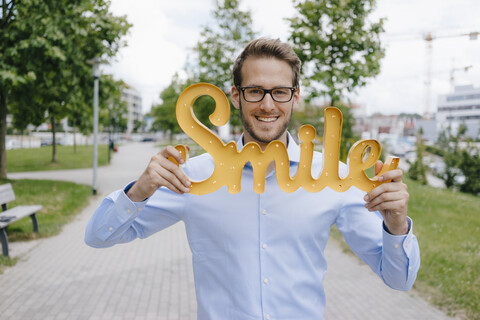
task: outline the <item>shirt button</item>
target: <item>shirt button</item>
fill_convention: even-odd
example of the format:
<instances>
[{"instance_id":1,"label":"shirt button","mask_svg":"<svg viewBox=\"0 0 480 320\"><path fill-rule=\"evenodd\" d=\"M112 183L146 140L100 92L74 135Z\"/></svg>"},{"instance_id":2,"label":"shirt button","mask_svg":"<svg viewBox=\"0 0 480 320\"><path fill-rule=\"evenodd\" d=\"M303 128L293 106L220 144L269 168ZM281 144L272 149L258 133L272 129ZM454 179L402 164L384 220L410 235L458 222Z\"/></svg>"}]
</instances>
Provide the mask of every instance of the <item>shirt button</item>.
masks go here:
<instances>
[{"instance_id":1,"label":"shirt button","mask_svg":"<svg viewBox=\"0 0 480 320\"><path fill-rule=\"evenodd\" d=\"M399 244L395 244L394 246L395 248L399 248Z\"/></svg>"},{"instance_id":2,"label":"shirt button","mask_svg":"<svg viewBox=\"0 0 480 320\"><path fill-rule=\"evenodd\" d=\"M262 214L265 215L266 215L267 211L264 209L263 211L262 209Z\"/></svg>"},{"instance_id":3,"label":"shirt button","mask_svg":"<svg viewBox=\"0 0 480 320\"><path fill-rule=\"evenodd\" d=\"M269 314L266 314L265 316L265 320L266 318L267 320L271 318Z\"/></svg>"},{"instance_id":4,"label":"shirt button","mask_svg":"<svg viewBox=\"0 0 480 320\"><path fill-rule=\"evenodd\" d=\"M269 280L266 278L262 281L266 284L268 284Z\"/></svg>"},{"instance_id":5,"label":"shirt button","mask_svg":"<svg viewBox=\"0 0 480 320\"><path fill-rule=\"evenodd\" d=\"M137 210L139 213L142 209L143 208L138 208Z\"/></svg>"},{"instance_id":6,"label":"shirt button","mask_svg":"<svg viewBox=\"0 0 480 320\"><path fill-rule=\"evenodd\" d=\"M111 231L114 229L111 227L110 226L108 230Z\"/></svg>"},{"instance_id":7,"label":"shirt button","mask_svg":"<svg viewBox=\"0 0 480 320\"><path fill-rule=\"evenodd\" d=\"M263 244L262 247L264 249L268 248L267 247L267 244Z\"/></svg>"},{"instance_id":8,"label":"shirt button","mask_svg":"<svg viewBox=\"0 0 480 320\"><path fill-rule=\"evenodd\" d=\"M129 209L127 209L126 212L129 213L132 211Z\"/></svg>"}]
</instances>

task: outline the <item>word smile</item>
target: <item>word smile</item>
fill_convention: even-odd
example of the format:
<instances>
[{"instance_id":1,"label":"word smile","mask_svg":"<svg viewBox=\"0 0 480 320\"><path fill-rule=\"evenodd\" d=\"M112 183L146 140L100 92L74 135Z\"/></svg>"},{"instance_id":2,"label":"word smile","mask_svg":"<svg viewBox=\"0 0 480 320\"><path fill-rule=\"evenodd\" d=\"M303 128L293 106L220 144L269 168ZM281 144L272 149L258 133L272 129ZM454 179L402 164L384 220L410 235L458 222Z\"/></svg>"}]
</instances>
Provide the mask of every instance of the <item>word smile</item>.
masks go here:
<instances>
[{"instance_id":1,"label":"word smile","mask_svg":"<svg viewBox=\"0 0 480 320\"><path fill-rule=\"evenodd\" d=\"M339 162L341 134L343 117L341 112L336 108L330 107L325 109L324 143L324 164L321 174L316 178L312 177L311 171L316 131L312 125L304 125L299 130L301 152L297 172L292 178L289 171L289 160L286 146L281 142L277 140L270 142L263 152L257 143L251 141L245 145L242 150L238 151L236 143L232 141L226 144L214 133L199 121L193 113L193 105L196 99L203 95L209 95L216 101L215 111L208 117L215 126L221 126L227 123L230 116L230 107L229 102L223 91L213 85L205 83L199 83L186 88L179 97L176 107L176 115L178 123L184 132L201 146L212 156L215 164L214 171L210 177L202 181L192 181L190 189L191 194L199 195L211 193L226 185L230 193L238 193L241 189L241 177L244 166L248 162L252 164L254 178L253 189L256 193L264 193L265 177L268 166L273 160L278 185L284 192L291 193L301 187L310 192L318 192L327 187L339 192L343 192L354 186L367 192L387 181L379 182L378 177L386 172L397 168L400 159L396 157L389 157L378 175L370 180L364 171L373 166L380 157L381 147L378 141L371 139L358 141L350 149L348 155L348 175L344 177L339 177ZM185 146L179 144L176 148L186 161L187 150ZM261 121L273 121L277 118L265 117L257 117ZM169 160L176 163L170 156Z\"/></svg>"}]
</instances>

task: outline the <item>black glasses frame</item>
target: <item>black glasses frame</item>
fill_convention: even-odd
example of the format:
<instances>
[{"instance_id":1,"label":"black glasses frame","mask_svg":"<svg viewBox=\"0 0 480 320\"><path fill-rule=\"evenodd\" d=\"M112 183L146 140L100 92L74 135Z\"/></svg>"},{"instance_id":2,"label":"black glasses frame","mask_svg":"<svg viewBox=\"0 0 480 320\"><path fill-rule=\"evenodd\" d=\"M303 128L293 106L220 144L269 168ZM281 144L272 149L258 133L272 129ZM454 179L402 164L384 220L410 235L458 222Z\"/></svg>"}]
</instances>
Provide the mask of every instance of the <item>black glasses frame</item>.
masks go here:
<instances>
[{"instance_id":1,"label":"black glasses frame","mask_svg":"<svg viewBox=\"0 0 480 320\"><path fill-rule=\"evenodd\" d=\"M260 87L254 86L247 86L245 87L237 86L237 90L238 88L242 93L243 97L245 101L253 103L262 101L267 93L270 94L270 95L275 102L282 103L290 102L292 100L294 93L295 92L297 88L295 87L278 87L271 89L265 89ZM257 89L263 90L263 96L258 100L253 101L251 100L247 100L245 96L245 90L251 88L259 88ZM286 101L279 101L275 99L272 93L273 91L278 89L288 89L291 91L291 95L289 99Z\"/></svg>"}]
</instances>

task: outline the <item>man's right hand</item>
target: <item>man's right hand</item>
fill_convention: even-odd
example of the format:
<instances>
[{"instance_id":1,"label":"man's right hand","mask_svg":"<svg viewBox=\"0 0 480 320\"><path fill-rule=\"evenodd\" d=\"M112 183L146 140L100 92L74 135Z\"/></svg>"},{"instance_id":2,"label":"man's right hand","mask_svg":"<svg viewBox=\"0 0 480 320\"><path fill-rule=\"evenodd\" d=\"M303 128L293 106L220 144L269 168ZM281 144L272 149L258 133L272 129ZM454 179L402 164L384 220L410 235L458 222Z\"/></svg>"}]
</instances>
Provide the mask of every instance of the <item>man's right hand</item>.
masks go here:
<instances>
[{"instance_id":1,"label":"man's right hand","mask_svg":"<svg viewBox=\"0 0 480 320\"><path fill-rule=\"evenodd\" d=\"M172 157L179 163L183 165L184 161L179 151L172 146L168 146L152 157L146 169L132 187L127 191L127 195L132 201L137 202L142 201L151 196L159 188L163 186L179 194L187 193L191 190L189 188L191 184L188 178L180 167L176 165L167 158Z\"/></svg>"}]
</instances>

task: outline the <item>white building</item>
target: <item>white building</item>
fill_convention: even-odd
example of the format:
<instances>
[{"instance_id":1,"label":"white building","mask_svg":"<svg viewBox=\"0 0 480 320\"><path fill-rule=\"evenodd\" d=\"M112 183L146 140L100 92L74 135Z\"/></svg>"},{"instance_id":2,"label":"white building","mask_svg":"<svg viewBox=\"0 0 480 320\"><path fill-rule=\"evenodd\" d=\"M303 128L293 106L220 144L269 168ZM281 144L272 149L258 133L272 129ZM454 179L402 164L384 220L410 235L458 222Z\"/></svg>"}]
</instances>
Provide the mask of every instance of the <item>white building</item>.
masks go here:
<instances>
[{"instance_id":1,"label":"white building","mask_svg":"<svg viewBox=\"0 0 480 320\"><path fill-rule=\"evenodd\" d=\"M479 136L480 124L480 88L474 88L472 84L465 86L459 86L455 87L454 92L450 94L440 95L438 101L438 106L436 118L438 133L450 126L454 135L462 123L467 127L466 135L472 138L476 138Z\"/></svg>"},{"instance_id":2,"label":"white building","mask_svg":"<svg viewBox=\"0 0 480 320\"><path fill-rule=\"evenodd\" d=\"M126 101L128 113L127 116L127 135L133 132L135 125L135 120L142 122L143 118L142 105L142 99L139 91L130 86L126 86L122 91L122 95L125 102Z\"/></svg>"}]
</instances>

